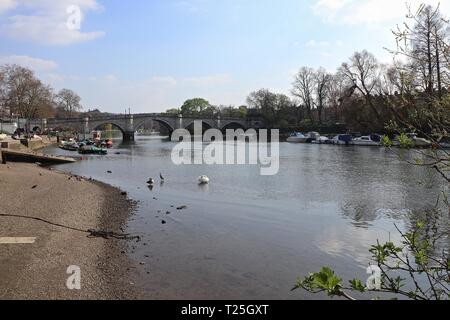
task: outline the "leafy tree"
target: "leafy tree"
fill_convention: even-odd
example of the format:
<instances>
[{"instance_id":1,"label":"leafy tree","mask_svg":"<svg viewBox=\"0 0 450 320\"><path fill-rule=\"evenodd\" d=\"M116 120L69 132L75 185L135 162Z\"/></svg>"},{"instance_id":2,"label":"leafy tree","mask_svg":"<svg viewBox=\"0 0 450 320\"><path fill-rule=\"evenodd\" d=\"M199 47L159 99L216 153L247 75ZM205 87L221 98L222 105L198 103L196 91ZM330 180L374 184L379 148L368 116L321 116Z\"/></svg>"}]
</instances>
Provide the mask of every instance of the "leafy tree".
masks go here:
<instances>
[{"instance_id":1,"label":"leafy tree","mask_svg":"<svg viewBox=\"0 0 450 320\"><path fill-rule=\"evenodd\" d=\"M171 108L173 109L169 109L165 112L168 114L174 115L178 115L181 114L181 110L177 108Z\"/></svg>"},{"instance_id":2,"label":"leafy tree","mask_svg":"<svg viewBox=\"0 0 450 320\"><path fill-rule=\"evenodd\" d=\"M276 94L271 92L267 89L262 89L252 92L247 98L247 102L250 107L255 109L261 112L267 123L272 128L274 124L276 119L276 102L277 98Z\"/></svg>"},{"instance_id":3,"label":"leafy tree","mask_svg":"<svg viewBox=\"0 0 450 320\"><path fill-rule=\"evenodd\" d=\"M207 110L211 111L210 107L211 107L210 103L206 100L202 98L193 98L195 99L190 99L184 102L184 103L181 108L181 113L186 116L189 116L200 115L206 110Z\"/></svg>"},{"instance_id":4,"label":"leafy tree","mask_svg":"<svg viewBox=\"0 0 450 320\"><path fill-rule=\"evenodd\" d=\"M270 128L277 126L289 110L290 110L295 106L289 97L283 94L278 94L271 92L267 89L260 89L260 90L253 92L248 96L247 101L249 107L253 109L258 111L265 119L267 124Z\"/></svg>"}]
</instances>

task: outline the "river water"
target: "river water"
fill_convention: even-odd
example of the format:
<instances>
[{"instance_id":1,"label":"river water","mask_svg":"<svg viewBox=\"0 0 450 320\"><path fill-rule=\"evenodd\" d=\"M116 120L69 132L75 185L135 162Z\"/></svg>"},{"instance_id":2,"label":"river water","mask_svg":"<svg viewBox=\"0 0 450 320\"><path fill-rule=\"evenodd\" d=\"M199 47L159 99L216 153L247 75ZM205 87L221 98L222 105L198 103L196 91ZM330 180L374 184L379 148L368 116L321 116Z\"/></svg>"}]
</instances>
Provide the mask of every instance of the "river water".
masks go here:
<instances>
[{"instance_id":1,"label":"river water","mask_svg":"<svg viewBox=\"0 0 450 320\"><path fill-rule=\"evenodd\" d=\"M175 144L156 137L138 137L134 143L122 143L118 140L107 156L90 156L74 164L62 165L58 169L93 178L119 187L129 193L129 197L140 202L136 213L129 221L128 232L142 234L143 241L130 247L132 257L145 264L137 271L147 297L161 299L307 299L318 298L302 291L290 292L298 276L317 271L323 266L330 266L344 279L359 277L366 280L366 269L370 261L369 247L377 241L400 240L393 224L407 230L416 215L433 206L441 187L441 180L427 169L408 165L391 152L382 148L280 143L280 172L274 176L261 176L258 166L240 166L174 165L171 160L171 151ZM199 186L196 179L200 175L207 175L212 180L208 186ZM74 155L51 146L45 152L63 155ZM151 176L158 182L151 191L145 183ZM165 184L159 184L160 171L165 178ZM180 206L188 206L182 210L176 210Z\"/></svg>"}]
</instances>

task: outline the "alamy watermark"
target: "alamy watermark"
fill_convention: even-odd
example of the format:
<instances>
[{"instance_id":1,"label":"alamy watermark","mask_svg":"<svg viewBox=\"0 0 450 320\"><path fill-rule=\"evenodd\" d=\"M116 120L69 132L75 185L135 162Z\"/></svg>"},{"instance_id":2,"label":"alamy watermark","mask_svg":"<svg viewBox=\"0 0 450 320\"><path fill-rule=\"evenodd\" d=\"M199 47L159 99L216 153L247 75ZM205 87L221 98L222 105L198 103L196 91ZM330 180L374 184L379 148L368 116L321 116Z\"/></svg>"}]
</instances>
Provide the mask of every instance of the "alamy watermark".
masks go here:
<instances>
[{"instance_id":1,"label":"alamy watermark","mask_svg":"<svg viewBox=\"0 0 450 320\"><path fill-rule=\"evenodd\" d=\"M69 276L66 282L66 285L69 290L81 290L81 269L79 266L71 265L73 266L69 266L66 272Z\"/></svg>"},{"instance_id":2,"label":"alamy watermark","mask_svg":"<svg viewBox=\"0 0 450 320\"><path fill-rule=\"evenodd\" d=\"M368 290L381 290L382 280L382 271L379 267L374 265L370 265L367 269L367 274L371 275L370 276L367 280L366 285Z\"/></svg>"},{"instance_id":3,"label":"alamy watermark","mask_svg":"<svg viewBox=\"0 0 450 320\"><path fill-rule=\"evenodd\" d=\"M275 175L279 172L280 165L279 138L279 130L271 130L269 139L269 131L265 129L257 131L253 129L245 131L241 129L236 130L230 129L226 130L225 139L222 131L215 129L210 129L203 133L202 127L202 121L194 121L194 136L187 129L181 129L175 130L172 135L172 141L179 142L173 149L171 154L172 162L176 165L199 165L203 164L210 165L260 165L260 174L264 176ZM204 148L204 142L210 143Z\"/></svg>"}]
</instances>

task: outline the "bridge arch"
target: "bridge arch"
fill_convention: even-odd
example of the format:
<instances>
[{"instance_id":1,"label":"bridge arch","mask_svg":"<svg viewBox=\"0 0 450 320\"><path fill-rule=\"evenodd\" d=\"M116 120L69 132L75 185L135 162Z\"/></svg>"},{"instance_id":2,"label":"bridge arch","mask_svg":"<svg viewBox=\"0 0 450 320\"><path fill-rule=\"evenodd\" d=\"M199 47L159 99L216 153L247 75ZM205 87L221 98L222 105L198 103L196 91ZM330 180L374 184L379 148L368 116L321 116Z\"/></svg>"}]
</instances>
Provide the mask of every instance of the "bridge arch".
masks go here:
<instances>
[{"instance_id":1,"label":"bridge arch","mask_svg":"<svg viewBox=\"0 0 450 320\"><path fill-rule=\"evenodd\" d=\"M209 121L202 120L198 119L189 119L189 121L184 122L183 125L184 129L185 129L193 133L194 129L195 122L197 121L201 121L202 125L202 131L205 132L205 131L210 129L215 128L215 125Z\"/></svg>"},{"instance_id":2,"label":"bridge arch","mask_svg":"<svg viewBox=\"0 0 450 320\"><path fill-rule=\"evenodd\" d=\"M224 132L228 129L232 129L234 130L239 129L243 129L245 132L248 128L244 125L236 121L232 121L232 122L225 123L225 124L221 126L220 130L223 132Z\"/></svg>"},{"instance_id":3,"label":"bridge arch","mask_svg":"<svg viewBox=\"0 0 450 320\"><path fill-rule=\"evenodd\" d=\"M93 123L89 125L90 132L94 131L98 131L100 127L107 125L112 125L121 131L122 135L122 138L124 138L126 134L126 131L120 123L113 121L106 120L103 122L99 122Z\"/></svg>"},{"instance_id":4,"label":"bridge arch","mask_svg":"<svg viewBox=\"0 0 450 320\"><path fill-rule=\"evenodd\" d=\"M150 120L151 120L158 123L163 126L168 130L169 134L170 137L175 129L169 122L159 118L149 118L147 119L143 119L136 123L138 124L134 126L134 132L135 132L147 122Z\"/></svg>"}]
</instances>

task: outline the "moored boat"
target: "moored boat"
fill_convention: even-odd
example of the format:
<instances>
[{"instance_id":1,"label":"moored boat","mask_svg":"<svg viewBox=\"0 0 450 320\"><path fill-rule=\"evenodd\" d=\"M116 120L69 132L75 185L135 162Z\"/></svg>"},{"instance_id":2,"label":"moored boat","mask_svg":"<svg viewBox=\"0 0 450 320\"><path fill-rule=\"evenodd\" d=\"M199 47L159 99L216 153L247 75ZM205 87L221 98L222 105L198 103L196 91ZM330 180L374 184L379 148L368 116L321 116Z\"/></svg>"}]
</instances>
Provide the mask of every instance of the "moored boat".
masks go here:
<instances>
[{"instance_id":1,"label":"moored boat","mask_svg":"<svg viewBox=\"0 0 450 320\"><path fill-rule=\"evenodd\" d=\"M408 138L410 138L413 142L415 147L422 148L430 147L432 144L432 142L424 138L421 138L417 136L418 135L413 133L411 134L407 134Z\"/></svg>"},{"instance_id":2,"label":"moored boat","mask_svg":"<svg viewBox=\"0 0 450 320\"><path fill-rule=\"evenodd\" d=\"M308 136L306 136L303 134L299 132L295 132L291 134L287 140L287 142L294 143L306 143L308 139Z\"/></svg>"},{"instance_id":3,"label":"moored boat","mask_svg":"<svg viewBox=\"0 0 450 320\"><path fill-rule=\"evenodd\" d=\"M351 135L347 134L340 134L342 135L335 136L332 140L333 144L340 145L348 145L352 144L353 138Z\"/></svg>"},{"instance_id":4,"label":"moored boat","mask_svg":"<svg viewBox=\"0 0 450 320\"><path fill-rule=\"evenodd\" d=\"M331 140L327 137L323 136L320 136L319 138L311 142L314 144L332 144L332 140Z\"/></svg>"},{"instance_id":5,"label":"moored boat","mask_svg":"<svg viewBox=\"0 0 450 320\"><path fill-rule=\"evenodd\" d=\"M380 146L380 141L377 141L372 138L372 136L361 136L361 137L354 139L353 139L352 143L353 145L364 146Z\"/></svg>"},{"instance_id":6,"label":"moored boat","mask_svg":"<svg viewBox=\"0 0 450 320\"><path fill-rule=\"evenodd\" d=\"M68 151L77 151L79 147L77 143L73 141L61 141L59 145L57 146L61 149Z\"/></svg>"},{"instance_id":7,"label":"moored boat","mask_svg":"<svg viewBox=\"0 0 450 320\"><path fill-rule=\"evenodd\" d=\"M107 148L111 148L113 147L113 143L112 139L106 139L104 142Z\"/></svg>"},{"instance_id":8,"label":"moored boat","mask_svg":"<svg viewBox=\"0 0 450 320\"><path fill-rule=\"evenodd\" d=\"M311 143L318 140L321 136L320 135L318 132L309 132L307 135L308 138L306 142L309 143Z\"/></svg>"},{"instance_id":9,"label":"moored boat","mask_svg":"<svg viewBox=\"0 0 450 320\"><path fill-rule=\"evenodd\" d=\"M102 155L106 155L107 153L107 149L94 146L83 146L79 148L78 152L81 154L87 154Z\"/></svg>"}]
</instances>

